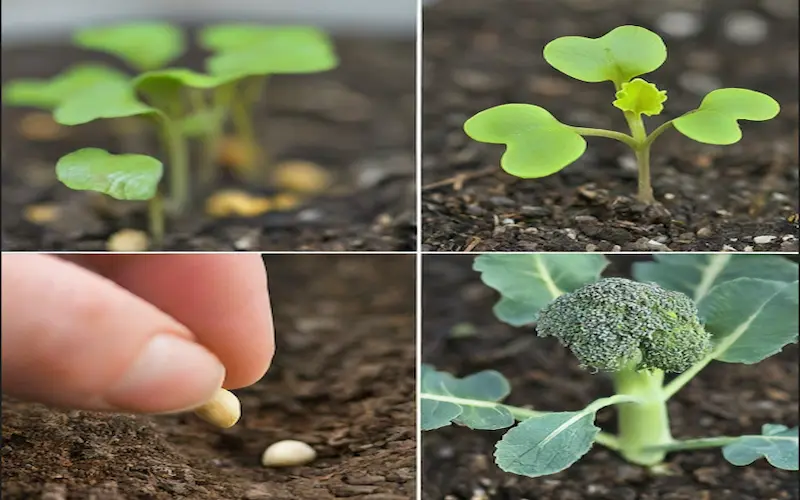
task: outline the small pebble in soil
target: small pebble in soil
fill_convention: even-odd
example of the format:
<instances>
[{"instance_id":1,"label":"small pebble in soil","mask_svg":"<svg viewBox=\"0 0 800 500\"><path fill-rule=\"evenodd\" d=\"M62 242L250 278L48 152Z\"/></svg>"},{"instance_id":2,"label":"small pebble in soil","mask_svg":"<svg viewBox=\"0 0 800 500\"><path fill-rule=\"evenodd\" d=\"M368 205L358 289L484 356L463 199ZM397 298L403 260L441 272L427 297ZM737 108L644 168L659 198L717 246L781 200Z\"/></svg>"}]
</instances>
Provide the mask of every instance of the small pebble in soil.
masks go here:
<instances>
[{"instance_id":1,"label":"small pebble in soil","mask_svg":"<svg viewBox=\"0 0 800 500\"><path fill-rule=\"evenodd\" d=\"M731 246L726 244L727 245L723 245L721 251L726 252L735 252L736 250L735 248Z\"/></svg>"},{"instance_id":2,"label":"small pebble in soil","mask_svg":"<svg viewBox=\"0 0 800 500\"><path fill-rule=\"evenodd\" d=\"M295 440L283 440L270 445L263 453L261 462L264 467L288 467L304 465L313 461L316 457L316 451L309 445L303 442Z\"/></svg>"},{"instance_id":3,"label":"small pebble in soil","mask_svg":"<svg viewBox=\"0 0 800 500\"><path fill-rule=\"evenodd\" d=\"M761 235L753 238L754 243L761 245L766 244L772 243L774 241L778 238L777 236L767 235Z\"/></svg>"},{"instance_id":4,"label":"small pebble in soil","mask_svg":"<svg viewBox=\"0 0 800 500\"><path fill-rule=\"evenodd\" d=\"M675 199L676 197L676 195L672 193L665 193L663 197L665 198L663 199L670 201Z\"/></svg>"},{"instance_id":5,"label":"small pebble in soil","mask_svg":"<svg viewBox=\"0 0 800 500\"><path fill-rule=\"evenodd\" d=\"M696 13L684 11L671 11L663 14L656 19L656 27L665 34L678 39L691 37L699 33L703 29L702 21Z\"/></svg>"},{"instance_id":6,"label":"small pebble in soil","mask_svg":"<svg viewBox=\"0 0 800 500\"><path fill-rule=\"evenodd\" d=\"M754 45L760 43L766 39L769 30L769 26L766 20L757 13L749 11L736 11L727 15L723 21L723 30L726 37L735 43L742 45Z\"/></svg>"},{"instance_id":7,"label":"small pebble in soil","mask_svg":"<svg viewBox=\"0 0 800 500\"><path fill-rule=\"evenodd\" d=\"M678 78L678 84L685 90L693 93L697 95L704 95L713 90L720 88L722 85L721 81L716 77L706 73L695 71L688 71L681 74Z\"/></svg>"},{"instance_id":8,"label":"small pebble in soil","mask_svg":"<svg viewBox=\"0 0 800 500\"><path fill-rule=\"evenodd\" d=\"M107 241L106 246L107 250L111 252L138 252L147 250L149 244L149 240L147 235L144 231L131 229L123 229L113 234Z\"/></svg>"},{"instance_id":9,"label":"small pebble in soil","mask_svg":"<svg viewBox=\"0 0 800 500\"><path fill-rule=\"evenodd\" d=\"M710 237L713 233L713 231L708 227L702 227L696 233L699 238L706 238Z\"/></svg>"},{"instance_id":10,"label":"small pebble in soil","mask_svg":"<svg viewBox=\"0 0 800 500\"><path fill-rule=\"evenodd\" d=\"M520 213L525 216L532 217L545 217L551 214L549 208L538 206L522 206L520 209Z\"/></svg>"},{"instance_id":11,"label":"small pebble in soil","mask_svg":"<svg viewBox=\"0 0 800 500\"><path fill-rule=\"evenodd\" d=\"M746 245L743 249L744 252L752 252L754 251L754 247L749 245L747 247Z\"/></svg>"}]
</instances>

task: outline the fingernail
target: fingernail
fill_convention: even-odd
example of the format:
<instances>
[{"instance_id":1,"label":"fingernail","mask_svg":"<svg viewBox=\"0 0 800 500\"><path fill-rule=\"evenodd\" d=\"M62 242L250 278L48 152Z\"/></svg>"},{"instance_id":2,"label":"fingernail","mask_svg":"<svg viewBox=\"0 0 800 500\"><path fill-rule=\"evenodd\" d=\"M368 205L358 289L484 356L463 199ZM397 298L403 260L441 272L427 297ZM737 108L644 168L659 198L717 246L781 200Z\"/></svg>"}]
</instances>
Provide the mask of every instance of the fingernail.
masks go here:
<instances>
[{"instance_id":1,"label":"fingernail","mask_svg":"<svg viewBox=\"0 0 800 500\"><path fill-rule=\"evenodd\" d=\"M105 401L117 410L148 413L160 413L177 411L197 407L212 397L222 384L226 370L216 357L201 345L170 334L159 334L152 338L123 377L106 396Z\"/></svg>"}]
</instances>

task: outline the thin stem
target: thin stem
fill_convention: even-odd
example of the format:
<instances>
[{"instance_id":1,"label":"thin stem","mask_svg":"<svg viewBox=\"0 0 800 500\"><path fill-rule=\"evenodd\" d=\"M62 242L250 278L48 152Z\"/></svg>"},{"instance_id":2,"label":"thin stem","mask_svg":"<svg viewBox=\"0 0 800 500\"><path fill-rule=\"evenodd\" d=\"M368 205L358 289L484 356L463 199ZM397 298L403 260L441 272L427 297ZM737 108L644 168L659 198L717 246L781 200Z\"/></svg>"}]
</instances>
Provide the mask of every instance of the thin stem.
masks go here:
<instances>
[{"instance_id":1,"label":"thin stem","mask_svg":"<svg viewBox=\"0 0 800 500\"><path fill-rule=\"evenodd\" d=\"M674 442L651 446L647 448L649 450L665 452L684 450L712 448L723 447L739 439L739 437L735 437L721 436L723 437L706 438L672 441Z\"/></svg>"},{"instance_id":2,"label":"thin stem","mask_svg":"<svg viewBox=\"0 0 800 500\"><path fill-rule=\"evenodd\" d=\"M157 192L155 196L148 201L148 217L149 231L155 245L157 246L161 246L165 233L165 219L162 193Z\"/></svg>"},{"instance_id":3,"label":"thin stem","mask_svg":"<svg viewBox=\"0 0 800 500\"><path fill-rule=\"evenodd\" d=\"M212 117L213 123L211 129L203 136L202 140L203 152L200 161L200 173L199 177L200 183L204 186L208 186L214 181L216 172L216 162L218 158L219 147L223 133L224 123L227 118L234 90L234 85L230 84L214 89L212 96Z\"/></svg>"},{"instance_id":4,"label":"thin stem","mask_svg":"<svg viewBox=\"0 0 800 500\"><path fill-rule=\"evenodd\" d=\"M673 121L671 120L664 123L658 127L651 133L647 137L642 145L646 147L650 147L655 140L657 138L663 133L673 126Z\"/></svg>"},{"instance_id":5,"label":"thin stem","mask_svg":"<svg viewBox=\"0 0 800 500\"><path fill-rule=\"evenodd\" d=\"M175 211L179 213L184 211L188 206L190 194L189 183L189 177L190 173L188 147L187 143L183 135L177 126L171 119L166 116L162 115L162 126L161 130L162 140L169 158L170 183L171 201L174 205Z\"/></svg>"},{"instance_id":6,"label":"thin stem","mask_svg":"<svg viewBox=\"0 0 800 500\"><path fill-rule=\"evenodd\" d=\"M617 140L624 143L630 147L635 149L638 145L634 138L626 134L619 132L593 128L577 127L570 127L578 134L585 136L595 136L604 137Z\"/></svg>"},{"instance_id":7,"label":"thin stem","mask_svg":"<svg viewBox=\"0 0 800 500\"><path fill-rule=\"evenodd\" d=\"M261 177L265 177L265 153L258 143L255 132L252 113L253 109L262 96L267 80L267 76L257 76L244 80L241 84L240 95L234 99L232 106L232 120L237 135L244 143L248 153L248 163L242 166L248 180L257 180Z\"/></svg>"},{"instance_id":8,"label":"thin stem","mask_svg":"<svg viewBox=\"0 0 800 500\"><path fill-rule=\"evenodd\" d=\"M648 204L654 204L656 201L653 194L650 177L650 146L646 142L648 138L645 127L640 114L625 111L624 115L631 131L631 134L636 143L634 149L638 167L638 194L637 198L642 202Z\"/></svg>"}]
</instances>

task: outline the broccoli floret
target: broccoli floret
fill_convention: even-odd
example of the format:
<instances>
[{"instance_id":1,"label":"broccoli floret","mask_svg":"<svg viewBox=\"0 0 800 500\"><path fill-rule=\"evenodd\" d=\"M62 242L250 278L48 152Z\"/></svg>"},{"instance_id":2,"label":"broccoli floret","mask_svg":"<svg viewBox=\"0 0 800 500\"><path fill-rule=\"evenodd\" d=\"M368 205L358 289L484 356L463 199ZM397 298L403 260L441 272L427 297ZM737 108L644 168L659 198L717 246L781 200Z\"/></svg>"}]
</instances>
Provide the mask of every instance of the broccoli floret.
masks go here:
<instances>
[{"instance_id":1,"label":"broccoli floret","mask_svg":"<svg viewBox=\"0 0 800 500\"><path fill-rule=\"evenodd\" d=\"M681 293L664 289L653 283L642 283L620 278L606 278L559 297L540 311L536 326L539 337L553 336L557 338L574 353L584 367L605 371L619 371L633 364L636 370L658 369L668 372L682 372L703 358L711 350L711 337L700 322L696 306L689 297Z\"/></svg>"}]
</instances>

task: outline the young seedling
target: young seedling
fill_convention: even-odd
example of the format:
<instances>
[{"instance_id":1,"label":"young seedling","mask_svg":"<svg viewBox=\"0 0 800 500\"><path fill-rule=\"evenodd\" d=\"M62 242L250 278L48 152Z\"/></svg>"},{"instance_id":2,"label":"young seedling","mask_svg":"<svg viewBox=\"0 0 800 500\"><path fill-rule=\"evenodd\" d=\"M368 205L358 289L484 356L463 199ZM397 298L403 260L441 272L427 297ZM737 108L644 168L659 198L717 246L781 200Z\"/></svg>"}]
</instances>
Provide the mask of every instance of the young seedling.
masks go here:
<instances>
[{"instance_id":1,"label":"young seedling","mask_svg":"<svg viewBox=\"0 0 800 500\"><path fill-rule=\"evenodd\" d=\"M779 112L779 104L767 95L749 89L729 88L714 90L704 97L699 107L677 118L667 121L648 134L641 115L656 116L662 112L667 93L637 76L655 71L666 61L667 47L657 34L638 26L621 26L596 39L574 36L557 38L546 45L543 52L545 60L558 71L578 80L591 83L611 81L616 92L612 105L622 111L629 127L630 134L608 130L572 126L561 123L545 109L531 104L505 104L481 111L466 121L464 127L466 134L476 141L493 144L506 144L506 149L501 159L501 167L510 174L522 178L541 178L556 173L581 157L587 146L584 136L598 136L618 140L633 149L638 167L638 200L648 204L656 203L651 185L650 152L653 141L670 128L702 144L727 145L738 142L743 136L737 120L765 121L774 118Z\"/></svg>"},{"instance_id":2,"label":"young seedling","mask_svg":"<svg viewBox=\"0 0 800 500\"><path fill-rule=\"evenodd\" d=\"M533 477L556 473L571 466L597 443L617 452L628 462L658 469L669 452L721 447L724 458L733 465L745 466L763 457L776 468L798 471L798 429L765 422L759 434L674 439L666 402L711 362L754 364L781 351L783 347L798 340L798 265L778 256L691 255L657 256L655 262L635 264L633 274L636 280L600 277L608 261L597 255L496 254L479 256L473 263L485 284L497 290L502 297L493 310L498 319L514 326L534 325L539 337L554 336L575 355L582 367L594 373L600 372L610 376L616 394L598 399L581 410L565 412L533 410L501 403L510 393L510 383L496 370L483 371L460 379L425 364L421 374L421 429L432 430L452 424L492 431L512 427L496 445L495 461L503 471ZM604 432L594 425L595 413L608 406L617 406L617 435Z\"/></svg>"},{"instance_id":3,"label":"young seedling","mask_svg":"<svg viewBox=\"0 0 800 500\"><path fill-rule=\"evenodd\" d=\"M247 163L241 167L248 180L265 180L267 160L255 133L252 111L262 95L269 76L279 74L307 74L331 70L339 64L332 42L326 34L317 28L305 26L289 26L273 27L250 24L222 24L204 28L199 35L199 44L213 53L207 61L206 70L213 75L233 77L237 80L230 104L230 113L235 132L244 145L247 152ZM221 131L220 127L211 130L207 136L208 150L215 150Z\"/></svg>"}]
</instances>

